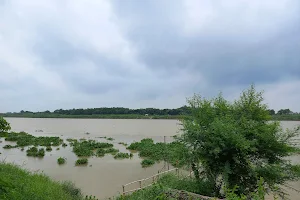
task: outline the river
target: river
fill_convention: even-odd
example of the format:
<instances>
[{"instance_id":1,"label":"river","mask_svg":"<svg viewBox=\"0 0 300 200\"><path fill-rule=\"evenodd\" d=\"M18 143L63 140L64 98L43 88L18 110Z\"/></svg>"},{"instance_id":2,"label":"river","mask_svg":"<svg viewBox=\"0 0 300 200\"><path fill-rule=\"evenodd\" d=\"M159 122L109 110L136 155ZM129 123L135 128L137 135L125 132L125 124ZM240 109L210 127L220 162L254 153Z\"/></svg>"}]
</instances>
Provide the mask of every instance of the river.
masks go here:
<instances>
[{"instance_id":1,"label":"river","mask_svg":"<svg viewBox=\"0 0 300 200\"><path fill-rule=\"evenodd\" d=\"M55 180L62 181L69 180L75 183L85 194L94 195L100 199L104 199L110 197L120 194L123 184L150 176L154 174L163 167L163 163L156 164L152 167L144 169L140 164L141 160L136 153L132 159L116 160L109 154L102 158L93 157L89 158L89 165L82 167L74 167L77 157L69 146L65 148L60 147L60 151L55 148L50 152L46 152L44 159L27 157L25 151L21 153L20 149L10 149L6 150L2 148L6 142L0 143L0 160L4 159L8 162L13 162L30 170L43 172ZM164 142L164 135L169 142L175 134L179 134L180 130L180 122L176 120L157 120L135 119L59 119L5 118L11 125L13 131L24 131L36 136L58 136L64 139L71 138L81 139L79 138L94 139L99 141L108 142L104 139L99 137L107 136L116 139L111 143L122 152L128 152L123 145L117 144L120 142L130 143L134 141L139 141L144 138L148 137L152 138L156 141ZM282 123L283 128L292 128L300 124L300 122L292 122L288 121ZM57 164L57 157L63 157L67 158L67 163L61 166ZM289 191L291 199L297 199L297 195L294 191ZM293 157L293 162L300 163L300 157ZM293 183L293 187L300 189L300 182ZM44 132L36 132L41 129ZM4 141L4 137L0 140ZM90 133L87 136L86 132Z\"/></svg>"}]
</instances>

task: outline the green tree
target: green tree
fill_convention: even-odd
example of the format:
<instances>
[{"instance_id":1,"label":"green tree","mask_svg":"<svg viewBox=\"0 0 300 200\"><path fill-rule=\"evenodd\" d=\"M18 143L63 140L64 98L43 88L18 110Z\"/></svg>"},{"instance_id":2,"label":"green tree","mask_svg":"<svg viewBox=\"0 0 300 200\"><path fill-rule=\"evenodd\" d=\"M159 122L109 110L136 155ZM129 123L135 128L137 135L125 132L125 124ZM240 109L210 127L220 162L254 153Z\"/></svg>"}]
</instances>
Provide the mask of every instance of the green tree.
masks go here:
<instances>
[{"instance_id":1,"label":"green tree","mask_svg":"<svg viewBox=\"0 0 300 200\"><path fill-rule=\"evenodd\" d=\"M257 183L261 177L265 180L267 186L271 189L275 189L279 185L284 184L286 181L299 179L300 175L300 167L292 164L285 158L297 149L292 144L293 138L298 134L299 128L293 130L283 131L280 126L279 122L270 122L270 116L266 106L263 102L263 97L262 92L256 92L253 84L248 90L243 91L239 99L233 102L226 101L221 94L217 97L212 99L205 99L198 95L194 95L192 98L188 99L188 103L191 110L191 115L182 121L183 127L183 133L180 139L188 149L188 153L185 158L191 166L197 179L205 178L212 181L215 185L215 195L220 195L220 190L224 185L231 190L238 185L236 193L240 195L245 194L249 194L257 189Z\"/></svg>"},{"instance_id":2,"label":"green tree","mask_svg":"<svg viewBox=\"0 0 300 200\"><path fill-rule=\"evenodd\" d=\"M293 112L289 109L281 109L276 113L280 115L292 114Z\"/></svg>"},{"instance_id":3,"label":"green tree","mask_svg":"<svg viewBox=\"0 0 300 200\"><path fill-rule=\"evenodd\" d=\"M274 109L269 109L268 111L270 115L275 115L276 113Z\"/></svg>"},{"instance_id":4,"label":"green tree","mask_svg":"<svg viewBox=\"0 0 300 200\"><path fill-rule=\"evenodd\" d=\"M10 130L11 129L10 125L4 118L0 116L0 132L5 132Z\"/></svg>"}]
</instances>

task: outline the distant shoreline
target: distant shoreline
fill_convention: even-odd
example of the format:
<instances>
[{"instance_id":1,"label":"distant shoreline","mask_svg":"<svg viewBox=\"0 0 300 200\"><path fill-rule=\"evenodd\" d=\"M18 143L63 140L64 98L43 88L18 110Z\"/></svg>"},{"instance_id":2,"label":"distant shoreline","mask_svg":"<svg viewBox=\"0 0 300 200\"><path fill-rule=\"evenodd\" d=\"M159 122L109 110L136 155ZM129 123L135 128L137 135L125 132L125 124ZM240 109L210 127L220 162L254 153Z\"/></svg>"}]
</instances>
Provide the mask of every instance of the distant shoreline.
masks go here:
<instances>
[{"instance_id":1,"label":"distant shoreline","mask_svg":"<svg viewBox=\"0 0 300 200\"><path fill-rule=\"evenodd\" d=\"M30 114L0 114L0 116L4 117L15 118L48 118L69 119L166 119L179 120L185 117L187 115L126 115L122 114L116 115L71 115L51 114L36 114L32 113ZM273 115L271 119L271 120L284 121L300 121L300 114L296 114L298 115Z\"/></svg>"}]
</instances>

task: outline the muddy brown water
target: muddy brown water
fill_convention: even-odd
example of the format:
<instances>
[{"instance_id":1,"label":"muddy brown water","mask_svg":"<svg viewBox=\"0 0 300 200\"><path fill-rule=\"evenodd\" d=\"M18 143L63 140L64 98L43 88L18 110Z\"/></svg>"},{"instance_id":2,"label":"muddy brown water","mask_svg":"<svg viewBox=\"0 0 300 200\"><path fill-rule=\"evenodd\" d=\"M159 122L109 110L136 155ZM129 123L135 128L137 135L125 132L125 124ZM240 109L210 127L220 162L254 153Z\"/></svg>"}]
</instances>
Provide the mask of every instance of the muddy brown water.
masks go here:
<instances>
[{"instance_id":1,"label":"muddy brown water","mask_svg":"<svg viewBox=\"0 0 300 200\"><path fill-rule=\"evenodd\" d=\"M2 148L6 143L2 137L0 145L0 160L4 159L8 162L13 162L29 170L42 172L49 176L55 180L60 181L69 180L75 183L85 194L94 195L100 199L106 199L110 197L118 195L122 192L122 185L136 180L145 178L153 175L164 166L164 162L158 163L151 167L146 169L142 168L140 164L141 160L135 152L133 159L115 160L110 154L102 158L90 157L88 166L76 167L74 165L77 157L69 146L65 148L61 147L57 151L55 146L51 152L46 152L45 158L32 158L26 156L26 149L22 152L18 149L9 149L7 150ZM180 133L180 122L176 120L170 120L120 119L53 119L11 118L5 118L11 125L13 131L24 131L36 136L58 136L64 139L71 138L77 138L93 139L104 142L108 140L99 137L105 136L114 138L116 140L110 142L122 152L128 152L123 145L117 144L120 142L130 143L134 141L139 141L144 138L152 138L156 141L163 142L166 135L167 141L171 141L173 136ZM294 122L288 121L282 123L283 128L292 128L300 124L300 122ZM299 194L291 190L287 190L292 200L300 199ZM57 163L57 157L63 157L67 158L67 164L59 166ZM293 162L300 163L300 157L296 156L291 158ZM300 182L292 183L294 188L300 189ZM41 129L43 132L36 131Z\"/></svg>"}]
</instances>

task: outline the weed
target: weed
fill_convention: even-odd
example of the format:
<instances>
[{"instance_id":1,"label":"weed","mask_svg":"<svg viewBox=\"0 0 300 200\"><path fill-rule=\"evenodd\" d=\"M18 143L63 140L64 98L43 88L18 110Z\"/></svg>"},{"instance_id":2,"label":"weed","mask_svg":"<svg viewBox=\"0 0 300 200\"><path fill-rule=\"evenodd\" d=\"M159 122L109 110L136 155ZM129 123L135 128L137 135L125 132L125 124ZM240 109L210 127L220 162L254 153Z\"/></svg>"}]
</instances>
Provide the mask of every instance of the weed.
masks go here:
<instances>
[{"instance_id":1,"label":"weed","mask_svg":"<svg viewBox=\"0 0 300 200\"><path fill-rule=\"evenodd\" d=\"M57 163L60 164L58 165L65 164L66 160L66 158L60 157L57 159Z\"/></svg>"},{"instance_id":2,"label":"weed","mask_svg":"<svg viewBox=\"0 0 300 200\"><path fill-rule=\"evenodd\" d=\"M87 165L88 163L88 159L86 158L81 158L83 159L78 159L75 164L76 166L81 165Z\"/></svg>"},{"instance_id":3,"label":"weed","mask_svg":"<svg viewBox=\"0 0 300 200\"><path fill-rule=\"evenodd\" d=\"M15 145L14 146L12 145L6 145L2 147L5 149L17 148L19 146Z\"/></svg>"},{"instance_id":4,"label":"weed","mask_svg":"<svg viewBox=\"0 0 300 200\"><path fill-rule=\"evenodd\" d=\"M148 159L144 159L141 163L142 167L144 168L149 167L155 164L155 161Z\"/></svg>"},{"instance_id":5,"label":"weed","mask_svg":"<svg viewBox=\"0 0 300 200\"><path fill-rule=\"evenodd\" d=\"M37 149L37 147L32 147L25 152L27 152L27 156L38 157L44 157L45 153L45 152L44 148Z\"/></svg>"},{"instance_id":6,"label":"weed","mask_svg":"<svg viewBox=\"0 0 300 200\"><path fill-rule=\"evenodd\" d=\"M56 148L56 150L60 150L60 148Z\"/></svg>"},{"instance_id":7,"label":"weed","mask_svg":"<svg viewBox=\"0 0 300 200\"><path fill-rule=\"evenodd\" d=\"M46 151L52 151L52 150L51 146L47 146L46 149Z\"/></svg>"},{"instance_id":8,"label":"weed","mask_svg":"<svg viewBox=\"0 0 300 200\"><path fill-rule=\"evenodd\" d=\"M117 143L121 145L127 146L129 144L122 142Z\"/></svg>"},{"instance_id":9,"label":"weed","mask_svg":"<svg viewBox=\"0 0 300 200\"><path fill-rule=\"evenodd\" d=\"M78 156L90 156L94 155L94 150L99 149L105 148L109 148L113 147L113 144L107 143L103 143L97 142L94 140L87 140L89 141L85 141L75 142L73 146L73 152Z\"/></svg>"},{"instance_id":10,"label":"weed","mask_svg":"<svg viewBox=\"0 0 300 200\"><path fill-rule=\"evenodd\" d=\"M126 153L118 152L120 153L118 153L113 157L116 159L121 159L130 158L130 154Z\"/></svg>"},{"instance_id":11,"label":"weed","mask_svg":"<svg viewBox=\"0 0 300 200\"><path fill-rule=\"evenodd\" d=\"M68 146L65 142L64 144L63 142L62 147L67 147Z\"/></svg>"},{"instance_id":12,"label":"weed","mask_svg":"<svg viewBox=\"0 0 300 200\"><path fill-rule=\"evenodd\" d=\"M105 139L107 139L107 140L111 141L115 140L114 139L110 137Z\"/></svg>"}]
</instances>

